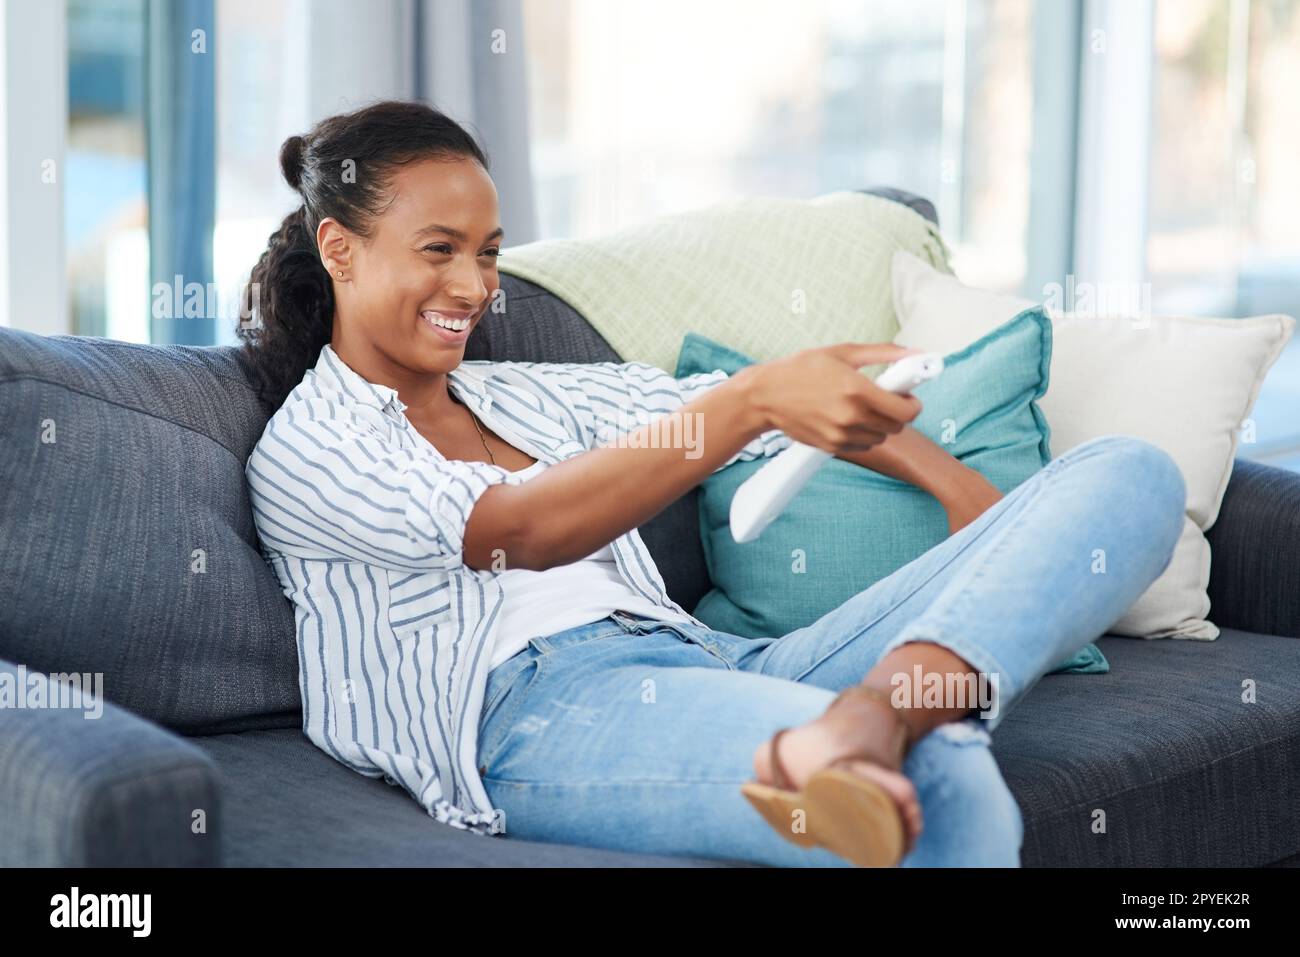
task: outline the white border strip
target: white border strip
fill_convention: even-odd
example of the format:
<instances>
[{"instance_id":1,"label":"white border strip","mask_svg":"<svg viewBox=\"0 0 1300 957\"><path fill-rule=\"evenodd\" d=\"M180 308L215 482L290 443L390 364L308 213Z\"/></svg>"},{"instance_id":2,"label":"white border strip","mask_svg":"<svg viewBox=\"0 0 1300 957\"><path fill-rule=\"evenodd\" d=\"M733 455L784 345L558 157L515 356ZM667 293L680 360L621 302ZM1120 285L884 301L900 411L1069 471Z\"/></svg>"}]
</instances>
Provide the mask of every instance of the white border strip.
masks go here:
<instances>
[{"instance_id":1,"label":"white border strip","mask_svg":"<svg viewBox=\"0 0 1300 957\"><path fill-rule=\"evenodd\" d=\"M1139 285L1147 280L1147 236L1154 57L1155 11L1154 0L1087 0L1084 13L1080 67L1080 115L1078 148L1074 267L1077 282Z\"/></svg>"},{"instance_id":2,"label":"white border strip","mask_svg":"<svg viewBox=\"0 0 1300 957\"><path fill-rule=\"evenodd\" d=\"M24 0L0 0L0 324L43 334L70 333L64 229L64 185L68 114L66 17L64 2L28 2Z\"/></svg>"}]
</instances>

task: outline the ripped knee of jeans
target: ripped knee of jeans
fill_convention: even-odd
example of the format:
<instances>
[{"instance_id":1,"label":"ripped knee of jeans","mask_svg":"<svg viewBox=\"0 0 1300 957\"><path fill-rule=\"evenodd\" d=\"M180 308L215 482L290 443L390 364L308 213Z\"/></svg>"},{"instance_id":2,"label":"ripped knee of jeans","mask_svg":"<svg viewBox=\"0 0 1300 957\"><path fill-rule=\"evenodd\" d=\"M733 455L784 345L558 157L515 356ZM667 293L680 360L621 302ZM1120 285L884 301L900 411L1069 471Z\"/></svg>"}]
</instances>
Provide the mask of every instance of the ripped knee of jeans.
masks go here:
<instances>
[{"instance_id":1,"label":"ripped knee of jeans","mask_svg":"<svg viewBox=\"0 0 1300 957\"><path fill-rule=\"evenodd\" d=\"M939 725L933 729L931 733L954 743L961 744L980 744L986 746L991 745L991 736L987 728L982 726L981 718L969 717L960 720Z\"/></svg>"}]
</instances>

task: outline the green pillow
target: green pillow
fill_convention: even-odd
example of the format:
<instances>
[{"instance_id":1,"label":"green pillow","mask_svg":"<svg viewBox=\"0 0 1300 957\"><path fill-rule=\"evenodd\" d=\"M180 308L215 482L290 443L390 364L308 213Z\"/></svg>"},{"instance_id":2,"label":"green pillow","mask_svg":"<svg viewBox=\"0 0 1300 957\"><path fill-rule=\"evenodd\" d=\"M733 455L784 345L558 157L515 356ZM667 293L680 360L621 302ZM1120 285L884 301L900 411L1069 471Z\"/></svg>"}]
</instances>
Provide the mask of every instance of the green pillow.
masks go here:
<instances>
[{"instance_id":1,"label":"green pillow","mask_svg":"<svg viewBox=\"0 0 1300 957\"><path fill-rule=\"evenodd\" d=\"M837 459L828 462L756 541L736 544L729 529L730 503L739 486L765 464L765 460L736 463L711 475L702 485L699 503L703 549L714 586L692 612L714 630L750 637L780 636L805 626L949 537L946 512L936 499L916 486ZM1051 323L1041 308L1031 308L964 349L945 357L945 373L915 390L924 408L911 426L981 473L1005 494L1050 462L1048 426L1035 401L1046 392L1051 351ZM684 338L675 376L718 370L733 373L754 361L748 357L694 332ZM1103 673L1110 669L1100 650L1092 643L1052 672ZM803 571L793 570L798 556ZM846 512L846 500L857 506Z\"/></svg>"}]
</instances>

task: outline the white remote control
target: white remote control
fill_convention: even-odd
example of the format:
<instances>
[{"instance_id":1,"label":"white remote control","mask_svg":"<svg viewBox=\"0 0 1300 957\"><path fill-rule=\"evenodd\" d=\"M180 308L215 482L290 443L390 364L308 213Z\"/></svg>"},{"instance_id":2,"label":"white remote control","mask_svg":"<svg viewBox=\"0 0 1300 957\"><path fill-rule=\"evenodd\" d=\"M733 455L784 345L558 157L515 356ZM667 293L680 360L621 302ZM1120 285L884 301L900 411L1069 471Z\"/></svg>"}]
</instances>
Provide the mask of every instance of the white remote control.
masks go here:
<instances>
[{"instance_id":1,"label":"white remote control","mask_svg":"<svg viewBox=\"0 0 1300 957\"><path fill-rule=\"evenodd\" d=\"M734 540L739 543L753 541L778 516L807 482L834 454L809 445L795 443L781 452L740 486L733 498L730 511L730 527ZM917 386L938 376L944 370L942 357L932 352L907 356L893 363L875 379L876 385L889 392L900 394L910 393Z\"/></svg>"}]
</instances>

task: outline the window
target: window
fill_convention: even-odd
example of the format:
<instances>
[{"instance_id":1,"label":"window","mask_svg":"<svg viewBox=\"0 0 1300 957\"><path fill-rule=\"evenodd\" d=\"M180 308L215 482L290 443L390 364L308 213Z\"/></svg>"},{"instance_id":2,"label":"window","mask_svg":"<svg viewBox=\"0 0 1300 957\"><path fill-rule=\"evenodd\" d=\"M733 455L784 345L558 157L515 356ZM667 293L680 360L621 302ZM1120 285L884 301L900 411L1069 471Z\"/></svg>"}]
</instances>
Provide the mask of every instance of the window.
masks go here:
<instances>
[{"instance_id":1,"label":"window","mask_svg":"<svg viewBox=\"0 0 1300 957\"><path fill-rule=\"evenodd\" d=\"M531 153L541 237L592 236L657 216L747 195L803 196L882 185L901 187L935 201L960 277L984 288L1035 295L1066 272L1114 269L1149 279L1156 313L1229 316L1300 311L1300 183L1291 167L1300 150L1300 0L805 0L522 0L528 56ZM65 0L69 122L64 207L71 331L141 341L233 341L240 285L295 197L280 180L276 159L281 141L318 118L378 96L412 95L414 76L433 77L412 39L432 0L393 0L317 18L308 0ZM1255 440L1240 452L1300 470L1300 337L1269 374L1254 412ZM208 324L171 329L151 322L151 276L171 276L170 264L212 280L219 302L206 301ZM1115 27L1107 84L1095 84L1099 66L1087 43L1090 17ZM1117 114L1133 119L1133 137L1089 135L1084 126ZM188 58L183 44L199 21L211 27L207 56ZM1124 188L1081 198L1122 171Z\"/></svg>"},{"instance_id":2,"label":"window","mask_svg":"<svg viewBox=\"0 0 1300 957\"><path fill-rule=\"evenodd\" d=\"M282 179L278 160L280 147L287 137L308 128L304 98L305 64L294 55L299 50L292 37L306 29L299 4L261 0L218 0L217 9L216 113L218 152L216 194L216 221L213 242L214 281L219 292L221 321L216 325L219 344L234 343L241 286L285 215L301 201Z\"/></svg>"},{"instance_id":3,"label":"window","mask_svg":"<svg viewBox=\"0 0 1300 957\"><path fill-rule=\"evenodd\" d=\"M149 262L144 91L145 0L67 0L69 130L65 172L65 215L71 332L147 343L149 336Z\"/></svg>"},{"instance_id":4,"label":"window","mask_svg":"<svg viewBox=\"0 0 1300 957\"><path fill-rule=\"evenodd\" d=\"M1029 0L899 0L871 3L819 0L794 5L780 0L657 0L524 0L525 35L529 48L533 155L541 237L593 235L657 216L744 195L808 196L881 184L905 188L936 202L962 278L991 289L1016 290L1024 283L1032 98Z\"/></svg>"},{"instance_id":5,"label":"window","mask_svg":"<svg viewBox=\"0 0 1300 957\"><path fill-rule=\"evenodd\" d=\"M1150 229L1147 248L1154 312L1200 315L1241 316L1280 312L1300 317L1300 181L1295 172L1295 157L1300 154L1300 114L1294 102L1300 86L1300 0L1161 0L1156 9L1155 123L1150 178ZM1254 412L1256 444L1243 446L1242 453L1300 469L1300 341L1294 339L1267 378Z\"/></svg>"}]
</instances>

